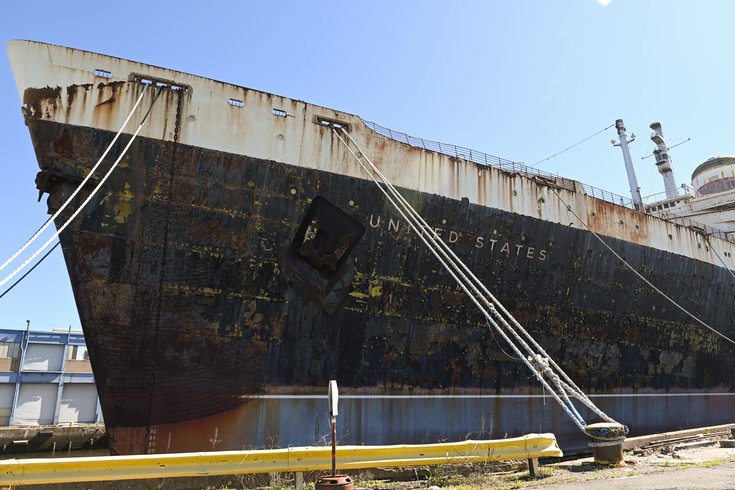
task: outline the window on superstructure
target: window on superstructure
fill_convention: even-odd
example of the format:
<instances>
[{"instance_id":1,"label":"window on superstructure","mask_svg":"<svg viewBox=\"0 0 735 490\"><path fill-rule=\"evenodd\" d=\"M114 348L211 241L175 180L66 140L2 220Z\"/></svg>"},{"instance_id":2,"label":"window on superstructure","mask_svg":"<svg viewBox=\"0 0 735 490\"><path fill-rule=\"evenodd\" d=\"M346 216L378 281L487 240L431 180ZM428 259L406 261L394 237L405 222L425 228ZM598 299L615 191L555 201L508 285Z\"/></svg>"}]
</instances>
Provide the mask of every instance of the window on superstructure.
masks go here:
<instances>
[{"instance_id":1,"label":"window on superstructure","mask_svg":"<svg viewBox=\"0 0 735 490\"><path fill-rule=\"evenodd\" d=\"M272 112L275 116L281 117L285 117L284 118L288 116L288 114L285 110L274 108L273 107Z\"/></svg>"},{"instance_id":2,"label":"window on superstructure","mask_svg":"<svg viewBox=\"0 0 735 490\"><path fill-rule=\"evenodd\" d=\"M99 77L108 78L112 78L112 73L106 70L99 69L95 69L94 71L94 75Z\"/></svg>"},{"instance_id":3,"label":"window on superstructure","mask_svg":"<svg viewBox=\"0 0 735 490\"><path fill-rule=\"evenodd\" d=\"M245 104L244 101L238 99L230 98L229 100L228 98L228 103L233 106L241 108L242 106L243 108Z\"/></svg>"}]
</instances>

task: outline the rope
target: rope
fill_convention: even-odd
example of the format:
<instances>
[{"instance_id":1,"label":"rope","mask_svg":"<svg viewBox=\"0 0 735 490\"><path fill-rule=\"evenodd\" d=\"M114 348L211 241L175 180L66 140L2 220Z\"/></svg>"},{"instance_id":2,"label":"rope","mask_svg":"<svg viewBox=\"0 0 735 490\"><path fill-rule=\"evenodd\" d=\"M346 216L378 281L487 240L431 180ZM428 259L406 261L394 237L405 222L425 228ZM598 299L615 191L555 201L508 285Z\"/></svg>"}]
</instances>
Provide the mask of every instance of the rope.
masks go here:
<instances>
[{"instance_id":1,"label":"rope","mask_svg":"<svg viewBox=\"0 0 735 490\"><path fill-rule=\"evenodd\" d=\"M600 440L596 440L588 443L588 447L604 447L617 446L623 443L625 439L624 437L622 438L615 439L604 441Z\"/></svg>"},{"instance_id":2,"label":"rope","mask_svg":"<svg viewBox=\"0 0 735 490\"><path fill-rule=\"evenodd\" d=\"M564 390L560 390L561 395L548 384L542 372L535 368L531 361L540 358L545 358L547 365L557 370L567 383L563 383L569 390L571 394L608 421L615 422L599 410L532 338L502 305L456 255L385 177L355 141L347 131L342 131L357 149L359 153L355 152L333 127L334 133L409 225L483 314L487 320L504 339L581 430L586 433L584 421L569 400ZM531 355L527 358L509 337L506 331ZM535 352L521 336L519 331L534 344L540 353ZM498 311L499 308L514 324L514 329ZM370 169L362 162L362 157L369 163ZM399 207L394 198L400 202ZM504 329L499 326L498 322L503 325ZM562 383L555 383L559 387Z\"/></svg>"},{"instance_id":3,"label":"rope","mask_svg":"<svg viewBox=\"0 0 735 490\"><path fill-rule=\"evenodd\" d=\"M519 359L509 354L505 351L500 343L495 337L493 330L490 328L488 328L489 331L493 340L498 347L502 353L510 359L515 361L519 361L522 359ZM486 322L488 327L492 325L488 322Z\"/></svg>"},{"instance_id":4,"label":"rope","mask_svg":"<svg viewBox=\"0 0 735 490\"><path fill-rule=\"evenodd\" d=\"M587 230L596 238L619 260L635 274L639 278L650 287L687 315L712 332L729 342L735 345L735 341L713 328L683 307L655 286L643 276L623 258L618 254L574 212L570 205L566 203L556 191L553 187L549 187L556 196Z\"/></svg>"},{"instance_id":5,"label":"rope","mask_svg":"<svg viewBox=\"0 0 735 490\"><path fill-rule=\"evenodd\" d=\"M735 274L724 261L719 254L716 249L712 245L710 241L709 242L709 238L706 234L702 234L703 237L715 254L722 264L728 271L733 278L735 278Z\"/></svg>"},{"instance_id":6,"label":"rope","mask_svg":"<svg viewBox=\"0 0 735 490\"><path fill-rule=\"evenodd\" d=\"M39 265L59 246L60 242L56 242L56 244L40 258L38 262L37 262L17 280L0 295L0 299L8 293L35 269Z\"/></svg>"},{"instance_id":7,"label":"rope","mask_svg":"<svg viewBox=\"0 0 735 490\"><path fill-rule=\"evenodd\" d=\"M389 200L407 221L435 256L485 316L488 322L493 325L498 332L552 395L578 426L584 431L584 421L567 408L567 403L562 402L559 396L546 382L541 375L531 364L504 332L468 289L472 288L474 293L479 295L479 292L475 286L466 284L461 281L446 262L439 256L440 252L445 258L449 259L448 255L444 250L435 248L441 243L451 253L451 251L436 234L391 185L369 159L365 157L377 174L384 180L385 184L404 205L423 228L432 231L427 236L434 246L429 244L423 233L419 233L417 229L380 185L370 171L364 165L357 156L346 144L342 138L337 135L344 144L379 187ZM513 334L528 351L528 347L513 329L508 329ZM487 303L486 299L482 297L483 301L487 304L490 311L497 313L495 307ZM463 280L467 281L467 277L460 271ZM346 133L355 145L359 148L350 135ZM508 328L507 324L501 317L501 322ZM360 150L360 154L364 156L364 152ZM453 263L453 268L457 267L456 263Z\"/></svg>"},{"instance_id":8,"label":"rope","mask_svg":"<svg viewBox=\"0 0 735 490\"><path fill-rule=\"evenodd\" d=\"M147 83L144 88L122 126L97 162L78 187L74 191L71 195L62 205L30 239L16 252L0 266L0 271L9 264L31 245L64 210L68 205L76 196L89 180L100 165L117 140L128 123L143 97L148 87Z\"/></svg>"},{"instance_id":9,"label":"rope","mask_svg":"<svg viewBox=\"0 0 735 490\"><path fill-rule=\"evenodd\" d=\"M159 90L151 103L151 106L144 116L139 126L121 153L104 176L83 203L78 207L67 221L39 248L25 261L10 274L0 281L0 288L8 282L31 262L57 238L68 226L74 219L86 206L92 199L104 184L119 163L140 132L150 112L150 110L160 94L162 89Z\"/></svg>"},{"instance_id":10,"label":"rope","mask_svg":"<svg viewBox=\"0 0 735 490\"><path fill-rule=\"evenodd\" d=\"M579 145L596 136L610 128L614 126L614 123L605 128L582 140L554 154L550 156L531 165L527 165L530 167L534 167L539 164L551 159Z\"/></svg>"}]
</instances>

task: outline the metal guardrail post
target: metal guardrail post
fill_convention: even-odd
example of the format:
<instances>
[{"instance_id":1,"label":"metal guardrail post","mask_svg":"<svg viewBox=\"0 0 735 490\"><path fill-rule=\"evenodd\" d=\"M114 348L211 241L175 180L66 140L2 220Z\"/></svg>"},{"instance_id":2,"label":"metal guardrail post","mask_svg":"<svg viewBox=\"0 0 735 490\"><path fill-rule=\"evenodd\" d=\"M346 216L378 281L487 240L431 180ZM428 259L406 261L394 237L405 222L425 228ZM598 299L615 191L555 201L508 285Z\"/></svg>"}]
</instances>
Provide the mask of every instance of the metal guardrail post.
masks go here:
<instances>
[{"instance_id":1,"label":"metal guardrail post","mask_svg":"<svg viewBox=\"0 0 735 490\"><path fill-rule=\"evenodd\" d=\"M303 490L304 488L304 479L303 472L299 471L295 473L295 490Z\"/></svg>"},{"instance_id":2,"label":"metal guardrail post","mask_svg":"<svg viewBox=\"0 0 735 490\"><path fill-rule=\"evenodd\" d=\"M532 478L539 478L540 476L539 463L538 458L529 458L528 461L528 465L529 473Z\"/></svg>"}]
</instances>

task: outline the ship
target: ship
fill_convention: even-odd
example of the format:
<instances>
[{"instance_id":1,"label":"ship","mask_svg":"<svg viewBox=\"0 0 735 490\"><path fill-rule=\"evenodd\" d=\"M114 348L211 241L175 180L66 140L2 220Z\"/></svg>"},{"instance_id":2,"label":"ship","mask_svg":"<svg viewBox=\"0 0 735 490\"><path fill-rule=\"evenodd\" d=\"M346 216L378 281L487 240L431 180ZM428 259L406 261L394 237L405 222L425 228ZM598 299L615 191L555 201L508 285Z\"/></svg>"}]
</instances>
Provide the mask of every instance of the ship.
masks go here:
<instances>
[{"instance_id":1,"label":"ship","mask_svg":"<svg viewBox=\"0 0 735 490\"><path fill-rule=\"evenodd\" d=\"M444 241L593 400L635 435L732 422L735 418L735 333L733 209L735 159L708 160L695 171L693 189L676 189L656 203L627 198L495 156L394 131L345 112L262 91L124 59L32 41L10 41L7 48L39 170L35 184L54 218L98 388L102 412L113 453L124 454L277 447L323 443L330 433L326 395L329 380L337 380L340 392L339 442L351 444L384 444L509 437L534 431L554 432L563 448L586 447L586 439L486 321L360 167L339 134L349 135ZM628 142L622 121L617 122L621 145ZM657 164L666 171L666 152L659 149Z\"/></svg>"}]
</instances>

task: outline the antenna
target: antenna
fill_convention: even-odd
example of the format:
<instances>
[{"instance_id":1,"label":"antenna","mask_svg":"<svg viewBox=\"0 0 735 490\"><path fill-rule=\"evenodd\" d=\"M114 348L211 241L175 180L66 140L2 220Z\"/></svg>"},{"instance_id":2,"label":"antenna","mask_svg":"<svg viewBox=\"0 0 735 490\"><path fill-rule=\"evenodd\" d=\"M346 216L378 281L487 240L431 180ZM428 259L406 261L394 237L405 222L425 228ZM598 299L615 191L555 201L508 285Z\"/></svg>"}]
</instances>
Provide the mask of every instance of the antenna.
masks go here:
<instances>
[{"instance_id":1,"label":"antenna","mask_svg":"<svg viewBox=\"0 0 735 490\"><path fill-rule=\"evenodd\" d=\"M688 138L684 140L677 143L667 148L670 150L685 143L690 141L691 139L692 138ZM655 156L652 151L652 153L648 155L646 155L641 157L641 160L647 159L652 157Z\"/></svg>"},{"instance_id":2,"label":"antenna","mask_svg":"<svg viewBox=\"0 0 735 490\"><path fill-rule=\"evenodd\" d=\"M635 140L635 134L631 134L631 138L629 140L626 134L626 129L622 119L619 119L614 122L619 136L619 141L611 140L611 143L615 146L620 146L622 150L624 160L634 207L639 211L643 209L642 198L633 166L628 144Z\"/></svg>"}]
</instances>

